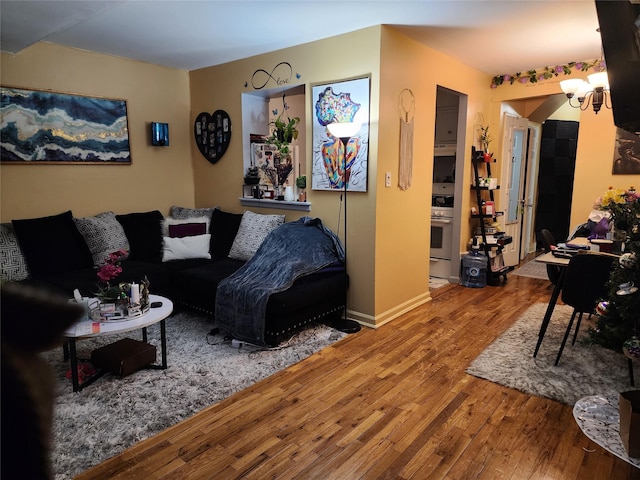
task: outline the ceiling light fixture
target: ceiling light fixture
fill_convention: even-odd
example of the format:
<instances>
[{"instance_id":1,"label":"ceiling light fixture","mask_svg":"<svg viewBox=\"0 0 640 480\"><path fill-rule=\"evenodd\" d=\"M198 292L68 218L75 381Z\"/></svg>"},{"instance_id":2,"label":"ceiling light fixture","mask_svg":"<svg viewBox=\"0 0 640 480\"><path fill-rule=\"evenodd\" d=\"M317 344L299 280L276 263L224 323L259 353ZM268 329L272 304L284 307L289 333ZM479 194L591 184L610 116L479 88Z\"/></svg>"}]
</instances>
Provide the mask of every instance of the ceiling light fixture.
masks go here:
<instances>
[{"instance_id":1,"label":"ceiling light fixture","mask_svg":"<svg viewBox=\"0 0 640 480\"><path fill-rule=\"evenodd\" d=\"M604 104L608 110L612 108L606 97L610 95L608 77L606 72L598 72L588 76L588 82L581 79L570 79L561 81L560 86L562 90L566 95L569 100L569 105L575 108L579 108L583 111L587 109L590 102L596 115ZM574 97L578 98L579 105L574 105L570 100Z\"/></svg>"}]
</instances>

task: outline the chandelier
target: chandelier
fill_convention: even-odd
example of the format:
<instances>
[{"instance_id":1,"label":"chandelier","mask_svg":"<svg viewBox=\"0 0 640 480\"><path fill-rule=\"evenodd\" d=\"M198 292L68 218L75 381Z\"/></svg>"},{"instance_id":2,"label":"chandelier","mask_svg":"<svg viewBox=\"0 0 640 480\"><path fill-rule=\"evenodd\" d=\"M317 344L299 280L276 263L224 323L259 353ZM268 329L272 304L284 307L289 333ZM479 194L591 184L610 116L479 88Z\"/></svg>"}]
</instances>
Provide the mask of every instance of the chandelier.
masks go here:
<instances>
[{"instance_id":1,"label":"chandelier","mask_svg":"<svg viewBox=\"0 0 640 480\"><path fill-rule=\"evenodd\" d=\"M610 95L608 77L606 72L598 72L588 76L588 82L581 79L570 79L561 81L560 86L562 90L566 95L569 100L569 105L575 108L579 108L583 111L587 109L590 103L593 107L594 112L597 114L600 110L603 104L609 109L611 108L606 96ZM571 100L575 97L579 101L578 105L573 104Z\"/></svg>"}]
</instances>

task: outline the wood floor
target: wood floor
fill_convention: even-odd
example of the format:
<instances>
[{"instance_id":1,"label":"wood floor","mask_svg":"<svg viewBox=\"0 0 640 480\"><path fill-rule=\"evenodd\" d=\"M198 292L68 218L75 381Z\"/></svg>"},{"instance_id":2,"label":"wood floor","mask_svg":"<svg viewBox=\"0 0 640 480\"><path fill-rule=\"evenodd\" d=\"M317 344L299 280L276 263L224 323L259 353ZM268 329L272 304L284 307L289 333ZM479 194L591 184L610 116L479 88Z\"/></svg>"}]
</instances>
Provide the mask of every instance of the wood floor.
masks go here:
<instances>
[{"instance_id":1,"label":"wood floor","mask_svg":"<svg viewBox=\"0 0 640 480\"><path fill-rule=\"evenodd\" d=\"M435 290L433 301L410 312L377 330L365 329L291 367L149 439L76 478L83 479L323 479L349 480L358 479L617 479L640 478L639 471L597 446L583 435L573 419L571 407L547 399L532 396L465 374L466 366L534 302L547 302L550 292L547 281L510 275L505 285L475 289L453 286Z\"/></svg>"}]
</instances>

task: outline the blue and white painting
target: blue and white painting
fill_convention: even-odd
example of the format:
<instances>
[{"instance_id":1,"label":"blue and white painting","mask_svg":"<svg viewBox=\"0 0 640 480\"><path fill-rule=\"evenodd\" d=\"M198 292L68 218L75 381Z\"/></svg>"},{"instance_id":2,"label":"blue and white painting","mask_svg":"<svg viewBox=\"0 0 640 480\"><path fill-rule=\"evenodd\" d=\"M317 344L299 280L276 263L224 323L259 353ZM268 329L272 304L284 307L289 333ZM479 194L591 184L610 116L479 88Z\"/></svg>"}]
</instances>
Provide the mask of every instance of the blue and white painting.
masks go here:
<instances>
[{"instance_id":1,"label":"blue and white painting","mask_svg":"<svg viewBox=\"0 0 640 480\"><path fill-rule=\"evenodd\" d=\"M4 87L0 87L1 98L0 109L0 158L3 163L54 163L130 164L131 160L129 143L126 101Z\"/></svg>"}]
</instances>

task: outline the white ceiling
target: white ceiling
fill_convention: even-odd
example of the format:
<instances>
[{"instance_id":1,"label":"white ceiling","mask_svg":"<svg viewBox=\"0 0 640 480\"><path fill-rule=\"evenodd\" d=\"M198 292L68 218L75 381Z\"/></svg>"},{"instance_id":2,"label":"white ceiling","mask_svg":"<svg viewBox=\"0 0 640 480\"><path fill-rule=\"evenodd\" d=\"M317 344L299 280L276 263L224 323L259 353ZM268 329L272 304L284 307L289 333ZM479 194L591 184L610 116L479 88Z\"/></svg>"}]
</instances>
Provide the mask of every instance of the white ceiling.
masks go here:
<instances>
[{"instance_id":1,"label":"white ceiling","mask_svg":"<svg viewBox=\"0 0 640 480\"><path fill-rule=\"evenodd\" d=\"M268 0L202 1L180 0L56 1L0 0L0 49L15 55L35 42L45 41L186 70L194 70L321 39L378 24L394 25L413 38L490 75L511 73L583 60L595 59L601 57L601 44L594 0L454 0L442 1L362 0L356 1L334 0ZM334 52L340 58L347 52Z\"/></svg>"}]
</instances>

